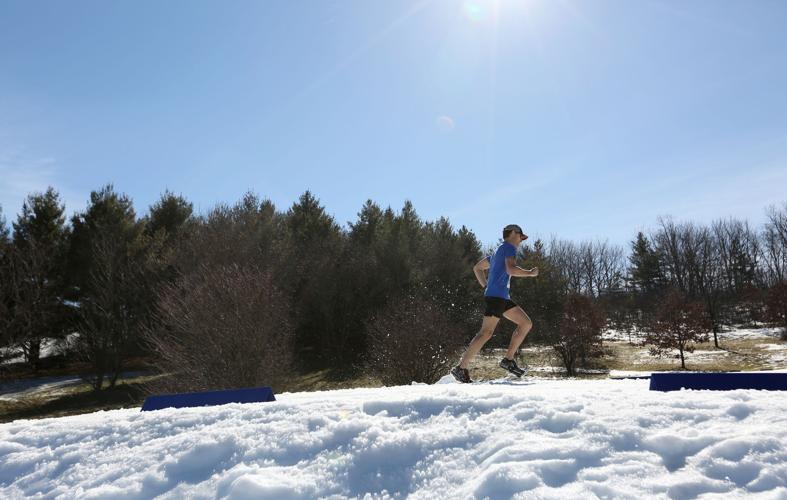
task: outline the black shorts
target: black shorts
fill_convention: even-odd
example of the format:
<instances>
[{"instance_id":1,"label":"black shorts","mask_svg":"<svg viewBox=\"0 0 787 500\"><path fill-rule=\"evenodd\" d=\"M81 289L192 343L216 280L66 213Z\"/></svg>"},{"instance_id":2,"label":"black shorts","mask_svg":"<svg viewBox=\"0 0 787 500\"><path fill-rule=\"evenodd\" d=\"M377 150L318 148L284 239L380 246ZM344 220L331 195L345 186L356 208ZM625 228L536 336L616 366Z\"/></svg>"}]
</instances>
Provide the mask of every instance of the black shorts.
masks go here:
<instances>
[{"instance_id":1,"label":"black shorts","mask_svg":"<svg viewBox=\"0 0 787 500\"><path fill-rule=\"evenodd\" d=\"M485 308L484 316L493 316L499 318L501 318L504 312L518 306L516 303L509 299L507 299L496 297L485 296L486 310Z\"/></svg>"}]
</instances>

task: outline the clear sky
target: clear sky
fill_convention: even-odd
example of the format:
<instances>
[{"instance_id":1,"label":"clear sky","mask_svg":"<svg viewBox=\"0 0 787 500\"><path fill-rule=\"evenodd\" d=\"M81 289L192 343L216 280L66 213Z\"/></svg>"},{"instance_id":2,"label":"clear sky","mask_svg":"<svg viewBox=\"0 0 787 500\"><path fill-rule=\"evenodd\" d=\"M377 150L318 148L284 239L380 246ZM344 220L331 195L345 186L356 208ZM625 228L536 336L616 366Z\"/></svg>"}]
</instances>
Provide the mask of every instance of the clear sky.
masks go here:
<instances>
[{"instance_id":1,"label":"clear sky","mask_svg":"<svg viewBox=\"0 0 787 500\"><path fill-rule=\"evenodd\" d=\"M517 221L532 235L580 240L600 238L624 244L663 215L700 222L733 215L761 224L766 206L787 201L787 1L530 0L424 1L387 0L127 1L59 1L1 0L0 5L0 204L10 222L28 192L56 186L71 212L85 208L90 191L110 182L132 197L140 214L166 189L185 195L202 213L218 202L234 202L250 189L285 209L309 188L341 225L353 219L366 199L399 209L407 198L425 220L447 215L455 226L467 225L487 245L495 242L503 225Z\"/></svg>"}]
</instances>

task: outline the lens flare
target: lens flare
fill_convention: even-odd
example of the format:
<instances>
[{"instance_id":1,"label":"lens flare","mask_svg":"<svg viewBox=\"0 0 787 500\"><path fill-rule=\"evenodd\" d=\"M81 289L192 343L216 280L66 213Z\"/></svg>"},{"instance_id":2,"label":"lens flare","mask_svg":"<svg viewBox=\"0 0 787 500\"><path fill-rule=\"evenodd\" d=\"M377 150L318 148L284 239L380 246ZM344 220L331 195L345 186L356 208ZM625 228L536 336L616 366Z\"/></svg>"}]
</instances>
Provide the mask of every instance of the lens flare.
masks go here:
<instances>
[{"instance_id":1,"label":"lens flare","mask_svg":"<svg viewBox=\"0 0 787 500\"><path fill-rule=\"evenodd\" d=\"M438 117L435 122L439 130L445 132L449 132L455 128L455 124L452 118L448 116L443 115Z\"/></svg>"},{"instance_id":2,"label":"lens flare","mask_svg":"<svg viewBox=\"0 0 787 500\"><path fill-rule=\"evenodd\" d=\"M465 16L469 18L472 21L480 21L486 17L487 13L487 8L483 5L481 1L477 0L466 0L463 4L463 9Z\"/></svg>"}]
</instances>

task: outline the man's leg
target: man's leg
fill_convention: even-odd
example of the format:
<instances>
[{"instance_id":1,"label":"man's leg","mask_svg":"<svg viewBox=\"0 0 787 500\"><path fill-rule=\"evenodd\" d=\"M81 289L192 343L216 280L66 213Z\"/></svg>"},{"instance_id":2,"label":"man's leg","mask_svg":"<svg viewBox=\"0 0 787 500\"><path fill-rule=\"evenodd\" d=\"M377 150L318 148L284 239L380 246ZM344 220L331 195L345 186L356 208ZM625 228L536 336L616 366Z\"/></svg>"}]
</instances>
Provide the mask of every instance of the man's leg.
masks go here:
<instances>
[{"instance_id":1,"label":"man's leg","mask_svg":"<svg viewBox=\"0 0 787 500\"><path fill-rule=\"evenodd\" d=\"M466 350L459 364L459 368L467 369L471 361L484 345L491 337L496 327L500 320L500 318L493 316L484 316L481 328L477 334L472 340Z\"/></svg>"},{"instance_id":2,"label":"man's leg","mask_svg":"<svg viewBox=\"0 0 787 500\"><path fill-rule=\"evenodd\" d=\"M532 322L528 316L521 307L517 306L507 310L503 314L505 318L517 324L517 327L513 333L509 347L506 354L506 359L513 360L517 350L522 343L532 327Z\"/></svg>"}]
</instances>

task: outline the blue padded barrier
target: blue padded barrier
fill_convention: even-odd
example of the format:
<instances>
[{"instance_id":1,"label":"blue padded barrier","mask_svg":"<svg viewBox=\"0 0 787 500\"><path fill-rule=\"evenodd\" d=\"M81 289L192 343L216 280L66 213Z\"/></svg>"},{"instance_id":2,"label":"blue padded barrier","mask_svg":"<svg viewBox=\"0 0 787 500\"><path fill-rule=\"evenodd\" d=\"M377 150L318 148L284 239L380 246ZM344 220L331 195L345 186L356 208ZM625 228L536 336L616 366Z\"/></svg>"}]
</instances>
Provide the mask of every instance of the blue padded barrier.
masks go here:
<instances>
[{"instance_id":1,"label":"blue padded barrier","mask_svg":"<svg viewBox=\"0 0 787 500\"><path fill-rule=\"evenodd\" d=\"M662 373L653 373L650 380L650 390L665 391L674 391L682 389L707 390L725 390L748 389L771 390L787 390L787 373L759 372L666 372Z\"/></svg>"},{"instance_id":2,"label":"blue padded barrier","mask_svg":"<svg viewBox=\"0 0 787 500\"><path fill-rule=\"evenodd\" d=\"M141 411L148 411L166 408L176 408L210 406L234 403L270 402L275 400L272 389L268 387L259 387L257 388L250 388L203 392L150 396L145 399Z\"/></svg>"}]
</instances>

